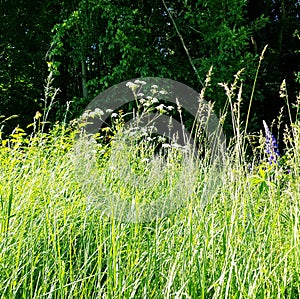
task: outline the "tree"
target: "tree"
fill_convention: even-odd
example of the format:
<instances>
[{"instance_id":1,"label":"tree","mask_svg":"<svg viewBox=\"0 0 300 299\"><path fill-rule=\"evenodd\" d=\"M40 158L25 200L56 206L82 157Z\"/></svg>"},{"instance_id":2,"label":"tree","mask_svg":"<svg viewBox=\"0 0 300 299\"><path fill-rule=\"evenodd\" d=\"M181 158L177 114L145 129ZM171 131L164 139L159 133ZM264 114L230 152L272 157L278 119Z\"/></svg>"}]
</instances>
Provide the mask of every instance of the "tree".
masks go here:
<instances>
[{"instance_id":1,"label":"tree","mask_svg":"<svg viewBox=\"0 0 300 299\"><path fill-rule=\"evenodd\" d=\"M17 114L20 116L6 124L6 128L9 133L18 124L28 124L32 122L35 112L41 109L40 100L43 96L43 89L44 81L47 76L47 67L45 59L45 55L49 47L50 39L49 32L53 26L58 7L55 3L51 3L42 1L24 1L7 1L1 2L1 9L2 13L1 17L0 38L0 115L4 115L7 117L13 114Z\"/></svg>"},{"instance_id":2,"label":"tree","mask_svg":"<svg viewBox=\"0 0 300 299\"><path fill-rule=\"evenodd\" d=\"M256 112L261 119L265 119L270 122L273 118L277 116L281 107L285 105L284 101L279 97L279 91L281 83L285 79L287 83L287 87L290 101L294 101L297 93L300 89L299 83L296 82L296 75L299 71L300 61L300 43L295 34L299 27L300 15L300 1L284 0L278 0L256 1L252 0L248 2L248 14L251 21L255 20L260 15L268 16L268 21L267 25L254 33L253 37L256 47L256 51L260 52L265 45L268 44L268 50L264 60L258 82L257 89L261 90L264 99L258 105ZM288 124L287 112L285 109L285 120Z\"/></svg>"},{"instance_id":3,"label":"tree","mask_svg":"<svg viewBox=\"0 0 300 299\"><path fill-rule=\"evenodd\" d=\"M162 2L158 1L124 1L118 2L103 0L99 1L83 0L78 2L77 10L69 12L65 19L55 26L52 44L52 50L49 57L61 70L67 55L69 61L67 72L62 75L69 77L79 73L81 77L81 92L71 95L66 93L65 98L77 97L76 104L82 109L90 98L109 86L134 77L149 76L166 77L183 82L200 91L204 79L210 67L214 65L215 72L212 89L208 95L211 100L216 102L216 107L221 108L224 104L225 99L224 92L218 87L216 83L231 81L235 73L242 68L246 68L243 78L251 85L256 67L257 54L250 49L251 37L255 31L263 27L267 20L263 17L259 17L249 24L247 17L246 2L239 0L228 1L220 6L218 1L179 1L175 3L171 1ZM78 75L73 81L79 86ZM79 102L78 97L85 98ZM246 92L250 93L250 87Z\"/></svg>"},{"instance_id":4,"label":"tree","mask_svg":"<svg viewBox=\"0 0 300 299\"><path fill-rule=\"evenodd\" d=\"M215 102L216 109L223 109L226 99L224 92L217 84L221 82L231 82L236 72L245 67L241 78L244 82L244 111L246 111L260 53L266 44L269 44L259 77L251 115L252 121L251 126L253 130L261 125L254 119L275 117L282 103L278 99L275 113L267 112L271 99L277 96L281 81L286 78L292 99L298 87L294 80L299 63L299 40L293 36L299 23L299 1L285 0L246 1L242 0L219 1L215 0L178 1L162 0L113 1L109 0L53 0L45 2L39 0L34 2L11 0L2 4L3 11L2 20L3 25L0 29L0 61L3 66L0 71L1 80L0 87L0 113L8 116L15 113L20 114L19 123L29 123L37 109L41 109L39 100L42 96L44 81L47 76L47 62L56 79L54 83L61 91L57 98L58 103L53 112L51 121L64 115L66 101L73 100L71 118L78 116L89 101L104 89L127 79L144 76L164 77L176 80L187 84L199 92L210 66L214 66L211 88L207 93L207 99Z\"/></svg>"}]
</instances>

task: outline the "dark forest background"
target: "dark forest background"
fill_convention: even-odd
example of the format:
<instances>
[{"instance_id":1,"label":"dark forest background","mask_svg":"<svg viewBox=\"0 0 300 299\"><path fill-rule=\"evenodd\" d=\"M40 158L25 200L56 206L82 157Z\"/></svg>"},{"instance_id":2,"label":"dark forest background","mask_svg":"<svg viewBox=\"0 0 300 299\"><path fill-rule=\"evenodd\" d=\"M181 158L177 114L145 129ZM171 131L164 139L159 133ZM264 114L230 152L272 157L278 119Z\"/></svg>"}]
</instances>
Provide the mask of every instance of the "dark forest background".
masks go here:
<instances>
[{"instance_id":1,"label":"dark forest background","mask_svg":"<svg viewBox=\"0 0 300 299\"><path fill-rule=\"evenodd\" d=\"M259 73L251 110L249 131L255 131L262 127L262 120L269 122L278 116L281 107L285 106L284 99L279 97L279 91L282 80L286 80L290 104L294 102L300 89L300 30L300 1L282 0L225 0L192 0L166 1L158 0L117 1L99 0L57 0L41 1L10 0L1 2L0 25L0 115L7 117L16 114L20 116L3 123L5 131L9 132L17 125L24 128L31 123L37 110L42 113L45 81L51 70L53 74L53 85L60 89L49 117L52 122L63 118L68 100L72 102L70 108L69 119L79 116L87 104L100 92L113 85L132 78L151 76L168 78L182 82L200 92L208 70L213 64L213 73L211 85L206 95L206 99L215 102L216 110L223 109L226 98L224 91L217 83L224 82L233 82L235 73L244 68L241 78L243 82L243 101L242 112L246 115L259 58L264 47L268 45ZM287 123L287 111L285 107L283 114Z\"/></svg>"}]
</instances>

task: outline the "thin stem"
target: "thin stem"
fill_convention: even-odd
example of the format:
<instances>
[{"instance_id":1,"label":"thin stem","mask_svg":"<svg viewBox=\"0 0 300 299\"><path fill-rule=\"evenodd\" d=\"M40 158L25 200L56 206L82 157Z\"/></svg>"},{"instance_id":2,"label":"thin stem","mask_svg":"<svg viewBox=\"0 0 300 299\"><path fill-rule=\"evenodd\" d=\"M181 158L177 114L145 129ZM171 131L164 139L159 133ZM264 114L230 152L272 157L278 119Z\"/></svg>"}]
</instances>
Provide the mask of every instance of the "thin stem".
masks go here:
<instances>
[{"instance_id":1,"label":"thin stem","mask_svg":"<svg viewBox=\"0 0 300 299\"><path fill-rule=\"evenodd\" d=\"M250 114L253 98L256 85L259 71L261 64L262 61L264 57L264 54L268 46L269 45L266 45L263 50L261 54L259 59L259 63L257 68L255 77L252 89L249 105L247 115L245 126L244 136L248 135L247 134L247 130L249 121ZM243 146L244 148L244 143Z\"/></svg>"},{"instance_id":2,"label":"thin stem","mask_svg":"<svg viewBox=\"0 0 300 299\"><path fill-rule=\"evenodd\" d=\"M162 2L171 20L178 35L180 39L184 49L188 57L190 63L194 71L197 76L198 79L202 86L204 86L204 84L200 77L200 76L193 62L190 54L185 44L182 36L178 29L178 28L174 20L174 19L171 14L164 0L162 0Z\"/></svg>"}]
</instances>

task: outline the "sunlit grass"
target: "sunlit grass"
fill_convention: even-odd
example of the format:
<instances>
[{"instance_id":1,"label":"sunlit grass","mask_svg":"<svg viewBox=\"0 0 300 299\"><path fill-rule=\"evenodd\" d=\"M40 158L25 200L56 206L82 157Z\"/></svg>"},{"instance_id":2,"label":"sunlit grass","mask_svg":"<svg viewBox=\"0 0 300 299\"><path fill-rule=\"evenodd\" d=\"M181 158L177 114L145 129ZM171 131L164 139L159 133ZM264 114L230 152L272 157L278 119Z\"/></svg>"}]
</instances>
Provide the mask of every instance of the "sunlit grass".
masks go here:
<instances>
[{"instance_id":1,"label":"sunlit grass","mask_svg":"<svg viewBox=\"0 0 300 299\"><path fill-rule=\"evenodd\" d=\"M263 149L265 145L262 137L252 162L247 159L242 143L245 139L236 122L236 135L224 156L224 167L213 167L204 159L195 164L185 164L181 152L174 151L169 157L154 156L151 144L129 144L120 140L109 148L96 143L97 165L82 179L77 178L87 168L79 169L74 160L74 130L69 126L57 124L50 133L37 132L31 136L26 136L19 128L8 140L2 140L0 151L0 290L1 298L227 298L298 298L300 293L299 199L300 195L299 163L300 151L300 123L295 123L286 135L287 153L281 164L269 164ZM110 213L101 206L101 200L110 196L114 200L138 203L156 201L163 198L169 201L176 196L186 198L173 209L165 210L144 222L123 221L118 214Z\"/></svg>"}]
</instances>

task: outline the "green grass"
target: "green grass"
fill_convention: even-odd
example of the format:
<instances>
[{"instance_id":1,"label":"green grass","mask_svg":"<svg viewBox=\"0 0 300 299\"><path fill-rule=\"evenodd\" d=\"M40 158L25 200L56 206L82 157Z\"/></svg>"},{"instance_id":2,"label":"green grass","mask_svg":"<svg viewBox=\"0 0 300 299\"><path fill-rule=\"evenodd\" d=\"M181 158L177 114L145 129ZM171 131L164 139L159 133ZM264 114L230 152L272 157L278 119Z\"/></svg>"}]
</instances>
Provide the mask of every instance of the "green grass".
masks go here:
<instances>
[{"instance_id":1,"label":"green grass","mask_svg":"<svg viewBox=\"0 0 300 299\"><path fill-rule=\"evenodd\" d=\"M99 158L96 164L93 159L83 160L74 155L74 129L57 124L49 134L38 132L31 136L24 136L22 130L18 130L7 140L2 140L0 153L0 298L210 298L299 298L300 290L300 223L299 199L300 195L299 159L300 155L300 123L295 123L292 129L286 136L286 142L289 147L284 165L268 165L263 154L263 140L259 145L252 161L246 161L244 149L239 147L246 138L236 134L240 141L234 140L224 156L224 168L213 168L205 159L196 165L185 163L180 152L174 150L166 161L159 156L152 158L153 150L150 144L130 144L120 141L109 147L94 145ZM139 207L152 202L166 203L176 202L175 206L156 205L156 211L147 222L131 222L118 210L109 210L110 204L116 202L136 203ZM250 162L252 170L247 170Z\"/></svg>"}]
</instances>

